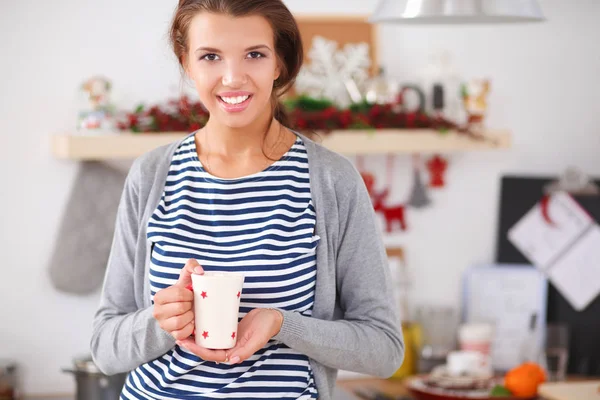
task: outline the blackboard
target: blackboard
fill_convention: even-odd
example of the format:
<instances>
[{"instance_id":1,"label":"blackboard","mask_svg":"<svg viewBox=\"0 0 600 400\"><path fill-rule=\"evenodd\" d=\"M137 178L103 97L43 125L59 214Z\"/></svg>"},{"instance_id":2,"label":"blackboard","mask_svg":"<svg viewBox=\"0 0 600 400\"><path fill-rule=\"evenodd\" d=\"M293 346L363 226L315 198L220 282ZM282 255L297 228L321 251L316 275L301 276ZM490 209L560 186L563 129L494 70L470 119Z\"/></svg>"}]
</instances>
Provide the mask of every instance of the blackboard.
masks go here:
<instances>
[{"instance_id":1,"label":"blackboard","mask_svg":"<svg viewBox=\"0 0 600 400\"><path fill-rule=\"evenodd\" d=\"M580 312L575 311L562 295L550 283L548 291L547 322L561 322L569 324L570 330L570 350L568 366L568 373L591 376L600 376L600 297L596 298L588 307ZM529 262L510 242L507 237L508 230L543 197L543 188L549 183L555 181L558 177L532 177L506 176L501 179L500 207L498 218L497 229L496 262L504 264L528 264ZM573 196L585 208L596 221L600 221L600 196ZM600 185L600 180L596 180L596 184Z\"/></svg>"}]
</instances>

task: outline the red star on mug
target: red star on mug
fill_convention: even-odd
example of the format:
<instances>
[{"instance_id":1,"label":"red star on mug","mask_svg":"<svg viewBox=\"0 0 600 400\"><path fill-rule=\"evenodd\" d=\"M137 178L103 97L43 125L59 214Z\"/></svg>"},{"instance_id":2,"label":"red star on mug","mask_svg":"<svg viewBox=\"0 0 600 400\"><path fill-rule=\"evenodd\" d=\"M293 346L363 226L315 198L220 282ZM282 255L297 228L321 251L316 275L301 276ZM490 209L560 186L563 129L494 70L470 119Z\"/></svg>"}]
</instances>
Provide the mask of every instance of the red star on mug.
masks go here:
<instances>
[{"instance_id":1,"label":"red star on mug","mask_svg":"<svg viewBox=\"0 0 600 400\"><path fill-rule=\"evenodd\" d=\"M236 334L234 331L231 336L233 340L234 339L235 339Z\"/></svg>"},{"instance_id":2,"label":"red star on mug","mask_svg":"<svg viewBox=\"0 0 600 400\"><path fill-rule=\"evenodd\" d=\"M239 291L238 290L237 297L240 298L241 292Z\"/></svg>"},{"instance_id":3,"label":"red star on mug","mask_svg":"<svg viewBox=\"0 0 600 400\"><path fill-rule=\"evenodd\" d=\"M203 335L204 339L208 339L207 338L209 335L207 331L203 331L202 337Z\"/></svg>"},{"instance_id":4,"label":"red star on mug","mask_svg":"<svg viewBox=\"0 0 600 400\"><path fill-rule=\"evenodd\" d=\"M201 296L204 300L207 296L207 293L204 291L201 292Z\"/></svg>"}]
</instances>

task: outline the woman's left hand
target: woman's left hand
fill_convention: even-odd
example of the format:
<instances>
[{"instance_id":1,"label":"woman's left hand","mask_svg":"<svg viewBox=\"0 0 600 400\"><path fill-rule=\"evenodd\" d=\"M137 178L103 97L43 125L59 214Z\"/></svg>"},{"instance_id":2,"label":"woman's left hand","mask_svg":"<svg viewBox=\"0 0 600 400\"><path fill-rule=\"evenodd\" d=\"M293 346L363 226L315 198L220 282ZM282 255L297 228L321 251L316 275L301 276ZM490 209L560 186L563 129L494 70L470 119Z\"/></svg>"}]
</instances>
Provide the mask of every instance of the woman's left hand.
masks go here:
<instances>
[{"instance_id":1,"label":"woman's left hand","mask_svg":"<svg viewBox=\"0 0 600 400\"><path fill-rule=\"evenodd\" d=\"M240 322L238 326L238 338L236 346L229 351L229 360L231 364L241 363L250 357L257 351L264 347L267 342L273 337L279 333L283 322L283 317L282 313L274 309L262 309L258 308L250 311Z\"/></svg>"}]
</instances>

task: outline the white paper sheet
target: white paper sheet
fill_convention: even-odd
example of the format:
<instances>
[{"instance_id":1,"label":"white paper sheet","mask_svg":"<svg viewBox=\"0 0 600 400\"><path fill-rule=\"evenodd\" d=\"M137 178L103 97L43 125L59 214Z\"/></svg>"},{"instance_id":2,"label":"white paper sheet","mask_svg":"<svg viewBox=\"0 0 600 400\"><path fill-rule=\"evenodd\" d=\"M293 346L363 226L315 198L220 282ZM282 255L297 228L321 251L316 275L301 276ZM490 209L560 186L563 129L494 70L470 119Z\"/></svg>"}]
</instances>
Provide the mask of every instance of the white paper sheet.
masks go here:
<instances>
[{"instance_id":1,"label":"white paper sheet","mask_svg":"<svg viewBox=\"0 0 600 400\"><path fill-rule=\"evenodd\" d=\"M590 302L595 299L600 292L600 226L594 225L561 257L549 268L548 273L552 283L577 311L585 309Z\"/></svg>"},{"instance_id":2,"label":"white paper sheet","mask_svg":"<svg viewBox=\"0 0 600 400\"><path fill-rule=\"evenodd\" d=\"M554 224L552 226L544 219L540 203L536 204L531 210L508 231L508 239L527 259L537 267L546 270L562 254L575 243L578 239L594 222L587 212L568 194L559 191L551 196L548 205L548 216Z\"/></svg>"}]
</instances>

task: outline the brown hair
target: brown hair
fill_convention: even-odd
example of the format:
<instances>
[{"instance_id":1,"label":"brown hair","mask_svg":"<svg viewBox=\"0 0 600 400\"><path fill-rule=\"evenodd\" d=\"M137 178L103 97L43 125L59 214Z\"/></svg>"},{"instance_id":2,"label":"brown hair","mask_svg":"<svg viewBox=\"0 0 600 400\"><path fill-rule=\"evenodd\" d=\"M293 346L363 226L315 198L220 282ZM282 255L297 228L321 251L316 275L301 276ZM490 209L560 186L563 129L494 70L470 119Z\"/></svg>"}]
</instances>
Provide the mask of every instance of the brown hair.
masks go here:
<instances>
[{"instance_id":1,"label":"brown hair","mask_svg":"<svg viewBox=\"0 0 600 400\"><path fill-rule=\"evenodd\" d=\"M277 60L281 71L278 79L274 81L271 102L273 116L283 125L289 127L290 121L283 107L278 98L290 89L294 82L303 62L303 49L301 37L296 21L291 13L281 0L180 0L174 16L170 30L170 41L177 59L182 67L186 61L188 52L188 32L191 21L198 12L207 12L230 15L234 17L253 15L259 15L265 18L270 24L274 33L274 41Z\"/></svg>"}]
</instances>

